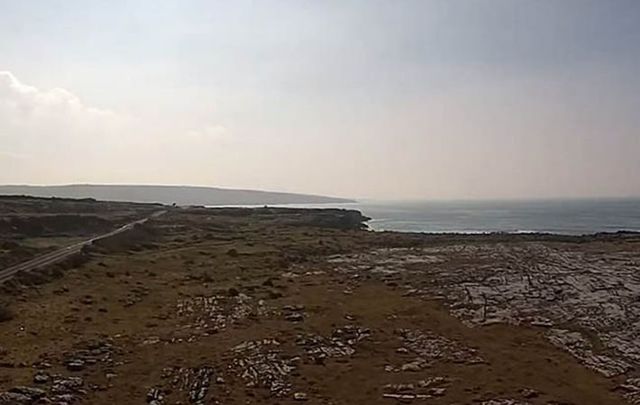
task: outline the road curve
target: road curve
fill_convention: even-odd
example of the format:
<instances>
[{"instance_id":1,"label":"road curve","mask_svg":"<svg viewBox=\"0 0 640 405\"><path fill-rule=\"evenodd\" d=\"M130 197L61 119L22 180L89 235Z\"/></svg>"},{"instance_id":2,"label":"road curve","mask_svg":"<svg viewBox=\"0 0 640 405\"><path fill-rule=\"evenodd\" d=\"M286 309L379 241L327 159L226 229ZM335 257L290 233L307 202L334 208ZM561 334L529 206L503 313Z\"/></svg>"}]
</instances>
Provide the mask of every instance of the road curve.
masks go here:
<instances>
[{"instance_id":1,"label":"road curve","mask_svg":"<svg viewBox=\"0 0 640 405\"><path fill-rule=\"evenodd\" d=\"M91 245L93 242L113 236L131 229L136 225L145 223L151 218L162 215L167 212L163 210L155 212L149 217L132 222L108 233L91 238L43 255L22 263L0 270L0 284L1 284L14 277L17 273L25 271L31 271L41 267L53 264L80 252L83 247Z\"/></svg>"}]
</instances>

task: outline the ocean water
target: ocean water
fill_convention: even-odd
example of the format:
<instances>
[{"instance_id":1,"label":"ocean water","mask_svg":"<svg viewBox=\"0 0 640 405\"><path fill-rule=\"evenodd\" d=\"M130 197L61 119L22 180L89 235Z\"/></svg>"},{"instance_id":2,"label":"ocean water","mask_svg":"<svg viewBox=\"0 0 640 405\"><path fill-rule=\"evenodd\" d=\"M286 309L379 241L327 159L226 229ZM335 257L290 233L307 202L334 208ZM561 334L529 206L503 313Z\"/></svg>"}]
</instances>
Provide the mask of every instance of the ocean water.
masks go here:
<instances>
[{"instance_id":1,"label":"ocean water","mask_svg":"<svg viewBox=\"0 0 640 405\"><path fill-rule=\"evenodd\" d=\"M329 207L358 209L371 218L370 227L375 230L387 230L436 233L445 232L475 233L496 232L522 233L527 232L540 232L571 235L590 234L600 232L635 231L640 233L640 198L638 199L593 199L553 200L466 201L424 201L402 202L364 201L358 203L346 204L303 205L303 207Z\"/></svg>"}]
</instances>

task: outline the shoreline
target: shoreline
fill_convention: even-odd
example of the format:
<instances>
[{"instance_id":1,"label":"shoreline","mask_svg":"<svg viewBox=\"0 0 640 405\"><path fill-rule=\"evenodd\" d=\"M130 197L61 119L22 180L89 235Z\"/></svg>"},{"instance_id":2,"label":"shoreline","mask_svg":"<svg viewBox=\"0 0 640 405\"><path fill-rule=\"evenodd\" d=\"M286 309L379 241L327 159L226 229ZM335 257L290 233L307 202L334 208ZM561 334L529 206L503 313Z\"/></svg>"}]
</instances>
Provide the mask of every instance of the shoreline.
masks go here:
<instances>
[{"instance_id":1,"label":"shoreline","mask_svg":"<svg viewBox=\"0 0 640 405\"><path fill-rule=\"evenodd\" d=\"M536 200L498 201L435 201L401 202L363 201L347 204L297 204L273 205L277 208L355 209L372 218L369 224L373 230L382 230L427 233L494 233L498 232L517 233L539 233L578 236L602 233L614 233L621 231L636 232L640 231L640 198L621 199ZM263 206L250 205L251 208L259 208Z\"/></svg>"}]
</instances>

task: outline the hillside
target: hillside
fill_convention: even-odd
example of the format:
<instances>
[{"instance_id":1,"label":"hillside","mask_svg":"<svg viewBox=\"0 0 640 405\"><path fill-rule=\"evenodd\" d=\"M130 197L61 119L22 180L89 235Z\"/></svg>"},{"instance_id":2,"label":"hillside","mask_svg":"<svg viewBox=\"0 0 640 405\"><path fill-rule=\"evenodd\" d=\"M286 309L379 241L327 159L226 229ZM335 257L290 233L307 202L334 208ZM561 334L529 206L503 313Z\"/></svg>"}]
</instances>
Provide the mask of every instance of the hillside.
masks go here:
<instances>
[{"instance_id":1,"label":"hillside","mask_svg":"<svg viewBox=\"0 0 640 405\"><path fill-rule=\"evenodd\" d=\"M242 205L285 204L351 203L352 200L314 195L246 190L227 189L207 187L181 186L116 185L82 185L38 186L8 185L0 187L0 195L26 195L40 197L80 198L94 198L100 200L159 203L185 205Z\"/></svg>"}]
</instances>

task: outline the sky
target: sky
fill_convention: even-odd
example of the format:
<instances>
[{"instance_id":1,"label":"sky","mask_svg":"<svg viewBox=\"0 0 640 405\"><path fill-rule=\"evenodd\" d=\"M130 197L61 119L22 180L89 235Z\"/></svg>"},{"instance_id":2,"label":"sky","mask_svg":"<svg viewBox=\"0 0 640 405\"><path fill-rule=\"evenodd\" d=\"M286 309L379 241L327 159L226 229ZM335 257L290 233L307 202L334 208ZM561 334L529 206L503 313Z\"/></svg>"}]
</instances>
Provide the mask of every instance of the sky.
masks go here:
<instances>
[{"instance_id":1,"label":"sky","mask_svg":"<svg viewBox=\"0 0 640 405\"><path fill-rule=\"evenodd\" d=\"M0 184L124 183L129 184L183 184L298 192L373 199L464 199L640 196L640 2L636 0L361 0L291 1L126 0L0 0Z\"/></svg>"}]
</instances>

